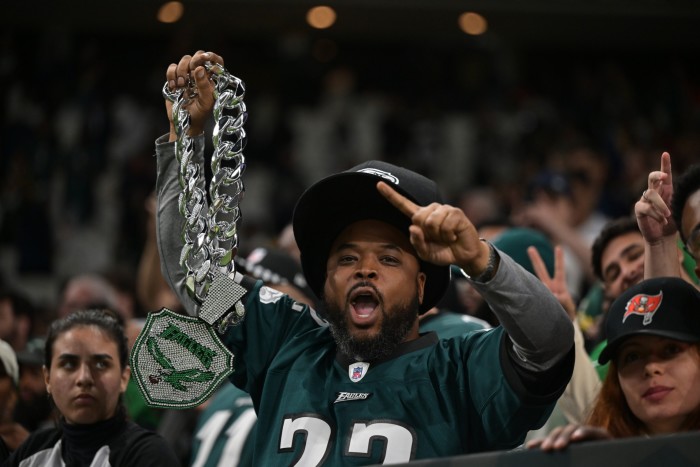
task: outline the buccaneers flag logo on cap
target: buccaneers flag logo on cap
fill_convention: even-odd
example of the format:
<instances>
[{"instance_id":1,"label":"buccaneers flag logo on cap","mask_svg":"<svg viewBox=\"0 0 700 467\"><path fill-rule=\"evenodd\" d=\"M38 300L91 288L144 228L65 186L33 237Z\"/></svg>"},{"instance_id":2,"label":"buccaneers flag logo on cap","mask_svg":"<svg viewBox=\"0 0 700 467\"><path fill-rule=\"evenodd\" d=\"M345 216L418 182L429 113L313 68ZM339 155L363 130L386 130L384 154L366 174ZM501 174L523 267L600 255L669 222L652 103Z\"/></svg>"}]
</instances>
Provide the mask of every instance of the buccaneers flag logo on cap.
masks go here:
<instances>
[{"instance_id":1,"label":"buccaneers flag logo on cap","mask_svg":"<svg viewBox=\"0 0 700 467\"><path fill-rule=\"evenodd\" d=\"M625 312L622 321L624 323L627 317L633 314L635 314L643 316L643 325L647 325L651 323L654 314L661 304L663 297L663 292L659 292L659 294L655 295L639 294L632 297L627 303Z\"/></svg>"}]
</instances>

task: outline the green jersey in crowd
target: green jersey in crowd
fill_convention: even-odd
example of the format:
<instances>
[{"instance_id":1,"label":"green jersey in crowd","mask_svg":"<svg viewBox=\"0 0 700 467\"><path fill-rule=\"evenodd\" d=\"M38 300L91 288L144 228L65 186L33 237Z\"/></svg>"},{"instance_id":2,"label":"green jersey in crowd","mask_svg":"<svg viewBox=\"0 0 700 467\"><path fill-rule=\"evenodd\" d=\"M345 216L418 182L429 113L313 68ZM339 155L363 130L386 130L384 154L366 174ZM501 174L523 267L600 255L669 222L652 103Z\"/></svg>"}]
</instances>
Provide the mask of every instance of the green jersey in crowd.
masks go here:
<instances>
[{"instance_id":1,"label":"green jersey in crowd","mask_svg":"<svg viewBox=\"0 0 700 467\"><path fill-rule=\"evenodd\" d=\"M218 391L198 418L193 437L191 467L207 467L226 466L230 467L252 465L252 443L248 442L249 436L255 426L257 418L249 395L231 384L224 384Z\"/></svg>"}]
</instances>

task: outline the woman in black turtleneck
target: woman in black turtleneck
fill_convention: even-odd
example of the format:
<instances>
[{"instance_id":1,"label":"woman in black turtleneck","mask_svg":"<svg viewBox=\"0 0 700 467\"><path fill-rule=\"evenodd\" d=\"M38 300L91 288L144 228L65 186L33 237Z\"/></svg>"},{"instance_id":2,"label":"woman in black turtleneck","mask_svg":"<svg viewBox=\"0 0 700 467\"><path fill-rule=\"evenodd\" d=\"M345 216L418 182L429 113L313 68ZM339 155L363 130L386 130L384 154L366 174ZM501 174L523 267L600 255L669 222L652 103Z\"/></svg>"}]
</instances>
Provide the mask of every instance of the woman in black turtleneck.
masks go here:
<instances>
[{"instance_id":1,"label":"woman in black turtleneck","mask_svg":"<svg viewBox=\"0 0 700 467\"><path fill-rule=\"evenodd\" d=\"M86 466L176 466L180 463L163 438L128 421L121 399L130 377L130 369L127 363L128 347L122 327L111 313L100 310L78 311L51 324L46 342L44 374L47 389L60 416L57 427L33 433L10 457L4 465L11 466L81 467Z\"/></svg>"}]
</instances>

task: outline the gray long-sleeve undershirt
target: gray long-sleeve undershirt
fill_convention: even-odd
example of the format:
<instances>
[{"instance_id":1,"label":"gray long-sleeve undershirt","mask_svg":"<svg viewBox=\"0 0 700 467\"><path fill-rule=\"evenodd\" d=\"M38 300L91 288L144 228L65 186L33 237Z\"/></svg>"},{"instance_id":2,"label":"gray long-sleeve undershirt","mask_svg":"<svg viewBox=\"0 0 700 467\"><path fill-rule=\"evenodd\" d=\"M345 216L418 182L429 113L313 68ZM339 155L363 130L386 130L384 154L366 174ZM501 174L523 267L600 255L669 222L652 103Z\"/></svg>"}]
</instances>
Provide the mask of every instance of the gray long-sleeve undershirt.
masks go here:
<instances>
[{"instance_id":1,"label":"gray long-sleeve undershirt","mask_svg":"<svg viewBox=\"0 0 700 467\"><path fill-rule=\"evenodd\" d=\"M573 346L574 331L571 321L563 308L542 282L524 269L504 253L499 251L500 263L494 277L486 283L470 281L489 305L513 342L513 359L519 365L527 369L538 371L550 368L563 358ZM185 287L185 273L179 263L182 246L182 229L185 222L178 210L178 198L181 191L178 180L178 164L174 155L175 143L169 143L166 134L155 142L158 171L157 178L157 237L163 275L189 314L196 317L200 307L188 294ZM195 140L194 162L200 165L204 164L204 136L197 136ZM202 189L205 182L201 179Z\"/></svg>"},{"instance_id":2,"label":"gray long-sleeve undershirt","mask_svg":"<svg viewBox=\"0 0 700 467\"><path fill-rule=\"evenodd\" d=\"M512 340L514 353L519 357L521 366L535 370L541 370L549 368L561 359L573 346L574 332L573 325L566 312L544 283L523 268L505 253L497 250L500 257L500 263L494 277L486 283L470 280L470 284L475 287L488 304Z\"/></svg>"}]
</instances>

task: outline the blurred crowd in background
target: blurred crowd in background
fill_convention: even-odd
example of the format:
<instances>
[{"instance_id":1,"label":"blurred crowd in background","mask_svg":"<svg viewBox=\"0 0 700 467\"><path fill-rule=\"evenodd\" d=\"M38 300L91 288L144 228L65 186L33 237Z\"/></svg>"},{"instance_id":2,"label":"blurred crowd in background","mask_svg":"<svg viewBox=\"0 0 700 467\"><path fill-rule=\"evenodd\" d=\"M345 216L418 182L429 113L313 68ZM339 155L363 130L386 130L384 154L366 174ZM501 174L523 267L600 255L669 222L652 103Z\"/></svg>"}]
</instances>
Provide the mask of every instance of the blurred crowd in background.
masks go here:
<instances>
[{"instance_id":1,"label":"blurred crowd in background","mask_svg":"<svg viewBox=\"0 0 700 467\"><path fill-rule=\"evenodd\" d=\"M227 68L247 83L246 103L249 109L246 186L241 247L250 249L275 237L289 221L296 198L307 185L327 174L369 159L382 159L411 167L439 181L446 199L464 206L476 224L484 217L511 216L527 204L529 186L547 170L567 175L579 225L593 210L612 218L626 212L645 186L647 172L658 163L660 151L669 150L678 173L697 156L700 145L700 93L698 64L689 57L662 52L656 54L549 50L518 54L503 47L473 46L436 51L432 48L339 44L334 58L322 63L313 56L313 40L290 37L269 43L194 43L134 37L118 41L111 37L83 37L56 30L38 34L4 31L0 37L0 81L5 94L0 111L0 246L3 281L30 288L44 300L55 299L61 281L78 272L105 270L132 280L146 234L146 200L154 186L153 140L165 132L161 91L165 67L185 52L205 46L230 58Z\"/></svg>"}]
</instances>

